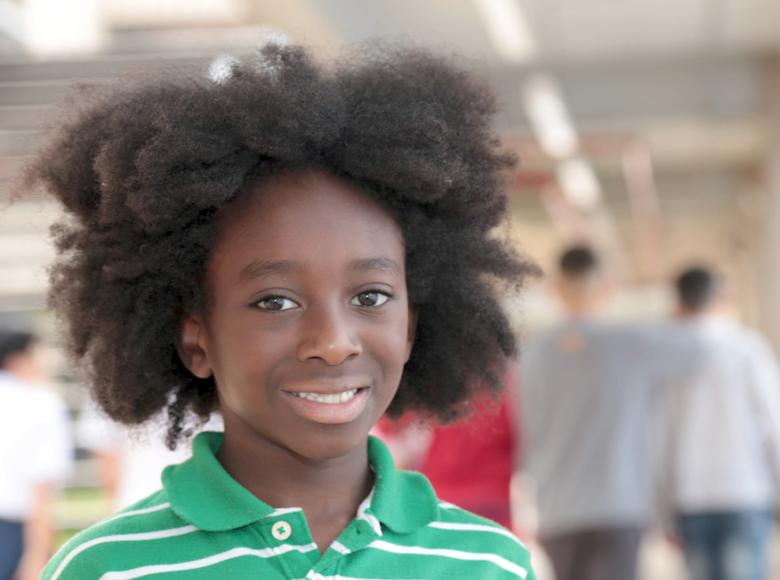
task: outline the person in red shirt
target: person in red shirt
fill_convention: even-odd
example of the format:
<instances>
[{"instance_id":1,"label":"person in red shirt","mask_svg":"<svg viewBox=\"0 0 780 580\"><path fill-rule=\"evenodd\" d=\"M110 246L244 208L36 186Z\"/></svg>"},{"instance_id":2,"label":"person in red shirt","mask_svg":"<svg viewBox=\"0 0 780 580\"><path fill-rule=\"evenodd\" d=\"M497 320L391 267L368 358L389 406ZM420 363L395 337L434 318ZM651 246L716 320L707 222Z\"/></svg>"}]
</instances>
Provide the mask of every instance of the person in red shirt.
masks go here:
<instances>
[{"instance_id":1,"label":"person in red shirt","mask_svg":"<svg viewBox=\"0 0 780 580\"><path fill-rule=\"evenodd\" d=\"M401 467L420 470L430 480L440 498L497 522L511 529L510 483L519 455L518 423L515 402L516 374L512 368L505 378L506 389L500 399L494 400L488 396L483 396L472 401L472 411L467 417L453 424L424 426L420 424L417 417L408 415L396 422L385 418L378 426L377 434L388 443Z\"/></svg>"}]
</instances>

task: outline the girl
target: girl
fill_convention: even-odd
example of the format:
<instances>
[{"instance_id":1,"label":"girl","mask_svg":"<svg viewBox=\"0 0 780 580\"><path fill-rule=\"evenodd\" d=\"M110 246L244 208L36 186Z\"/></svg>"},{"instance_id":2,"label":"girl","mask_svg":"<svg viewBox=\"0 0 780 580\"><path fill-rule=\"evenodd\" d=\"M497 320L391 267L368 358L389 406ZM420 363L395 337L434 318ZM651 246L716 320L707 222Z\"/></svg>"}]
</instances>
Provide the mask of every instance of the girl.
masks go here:
<instances>
[{"instance_id":1,"label":"girl","mask_svg":"<svg viewBox=\"0 0 780 580\"><path fill-rule=\"evenodd\" d=\"M490 132L493 98L473 78L447 60L418 50L369 51L327 69L314 63L304 49L267 46L256 59L235 63L217 82L175 75L104 95L68 122L30 170L64 205L69 217L54 229L60 256L52 276L52 302L66 321L69 350L87 369L95 399L113 419L137 425L167 406L171 447L185 435L187 422L221 411L225 433L203 433L194 439L192 460L165 470L160 491L75 537L49 562L44 579L181 578L533 578L526 549L502 527L437 500L428 482L418 474L396 471L386 448L367 433L386 411L394 417L411 408L451 420L480 385L499 385L494 372L514 349L514 339L497 299L497 282L519 283L532 269L489 233L506 215L499 172L511 164Z\"/></svg>"}]
</instances>

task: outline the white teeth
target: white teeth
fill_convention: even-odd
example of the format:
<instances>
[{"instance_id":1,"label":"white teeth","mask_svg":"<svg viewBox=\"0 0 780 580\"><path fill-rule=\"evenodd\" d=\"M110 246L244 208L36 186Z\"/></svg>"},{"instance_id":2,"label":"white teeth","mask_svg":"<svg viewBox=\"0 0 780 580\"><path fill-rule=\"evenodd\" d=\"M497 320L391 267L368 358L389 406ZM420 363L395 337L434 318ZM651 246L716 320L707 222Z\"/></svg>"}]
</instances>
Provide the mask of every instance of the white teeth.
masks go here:
<instances>
[{"instance_id":1,"label":"white teeth","mask_svg":"<svg viewBox=\"0 0 780 580\"><path fill-rule=\"evenodd\" d=\"M352 399L357 394L358 390L357 388L336 394L325 394L302 392L295 392L294 395L304 399L320 403L329 404L337 404L346 402Z\"/></svg>"}]
</instances>

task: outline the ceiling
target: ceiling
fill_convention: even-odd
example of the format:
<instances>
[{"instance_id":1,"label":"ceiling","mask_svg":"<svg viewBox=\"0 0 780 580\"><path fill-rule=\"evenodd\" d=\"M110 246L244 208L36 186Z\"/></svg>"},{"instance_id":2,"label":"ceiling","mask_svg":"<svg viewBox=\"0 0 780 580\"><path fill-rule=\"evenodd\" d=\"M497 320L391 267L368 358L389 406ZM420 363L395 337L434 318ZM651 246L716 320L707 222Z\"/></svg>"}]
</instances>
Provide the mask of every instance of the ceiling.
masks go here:
<instances>
[{"instance_id":1,"label":"ceiling","mask_svg":"<svg viewBox=\"0 0 780 580\"><path fill-rule=\"evenodd\" d=\"M507 144L519 152L523 164L510 183L513 213L512 234L543 266L563 242L579 234L593 236L613 252L627 279L652 282L686 260L709 257L738 272L756 244L754 224L766 194L763 171L778 134L773 102L780 77L780 1L765 0L515 0L526 19L533 55L513 60L502 53L483 18L479 0L378 0L355 2L345 0L227 1L75 0L95 21L91 46L72 52L32 49L23 17L35 2L0 0L0 43L0 203L11 195L13 178L42 141L42 129L73 82L105 82L125 72L160 60L205 71L214 55L246 52L263 39L282 36L328 55L342 45L379 37L460 52L495 87L503 110L496 123ZM45 267L53 255L44 232L59 211L47 202L19 191L25 200L0 207L0 309L37 307L43 303ZM556 82L577 135L579 156L593 165L602 195L597 207L581 208L567 201L556 184L557 161L542 151L534 134L522 92L527 82L540 74ZM36 22L59 19L55 2Z\"/></svg>"}]
</instances>

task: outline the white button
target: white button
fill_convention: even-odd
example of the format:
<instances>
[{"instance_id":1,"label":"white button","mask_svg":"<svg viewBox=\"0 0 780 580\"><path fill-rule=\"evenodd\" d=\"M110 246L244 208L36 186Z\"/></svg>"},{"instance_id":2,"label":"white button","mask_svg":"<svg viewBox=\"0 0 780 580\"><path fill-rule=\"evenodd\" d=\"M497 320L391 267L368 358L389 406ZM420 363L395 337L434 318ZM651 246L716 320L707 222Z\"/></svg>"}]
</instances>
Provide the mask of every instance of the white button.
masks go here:
<instances>
[{"instance_id":1,"label":"white button","mask_svg":"<svg viewBox=\"0 0 780 580\"><path fill-rule=\"evenodd\" d=\"M284 521L278 521L273 524L272 529L272 534L274 538L280 541L287 540L291 536L292 532L291 526L288 522Z\"/></svg>"}]
</instances>

